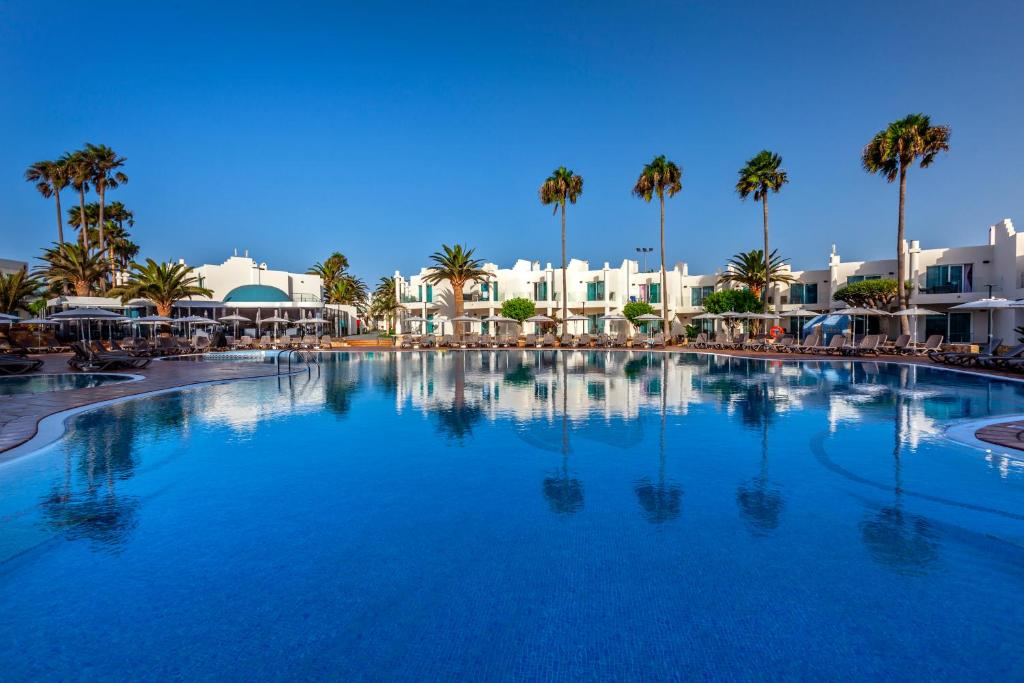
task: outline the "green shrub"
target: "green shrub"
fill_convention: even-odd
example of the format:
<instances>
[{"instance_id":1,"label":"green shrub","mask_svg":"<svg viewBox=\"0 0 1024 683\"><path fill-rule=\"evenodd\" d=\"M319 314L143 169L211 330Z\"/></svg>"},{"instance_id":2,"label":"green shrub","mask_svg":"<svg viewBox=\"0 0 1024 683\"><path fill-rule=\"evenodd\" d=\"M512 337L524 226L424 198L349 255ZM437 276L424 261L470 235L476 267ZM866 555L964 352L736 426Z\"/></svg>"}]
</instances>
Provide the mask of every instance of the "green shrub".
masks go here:
<instances>
[{"instance_id":1,"label":"green shrub","mask_svg":"<svg viewBox=\"0 0 1024 683\"><path fill-rule=\"evenodd\" d=\"M638 316L648 314L653 314L654 310L650 304L646 302L629 302L623 308L622 313L635 328L640 326L635 320Z\"/></svg>"},{"instance_id":2,"label":"green shrub","mask_svg":"<svg viewBox=\"0 0 1024 683\"><path fill-rule=\"evenodd\" d=\"M717 291L704 298L703 305L704 309L709 313L719 314L727 312L737 312L741 313L756 312L762 310L762 301L747 289L727 289Z\"/></svg>"},{"instance_id":3,"label":"green shrub","mask_svg":"<svg viewBox=\"0 0 1024 683\"><path fill-rule=\"evenodd\" d=\"M536 314L536 307L534 302L528 299L520 297L514 297L503 302L500 312L502 316L516 320L521 323L528 318Z\"/></svg>"}]
</instances>

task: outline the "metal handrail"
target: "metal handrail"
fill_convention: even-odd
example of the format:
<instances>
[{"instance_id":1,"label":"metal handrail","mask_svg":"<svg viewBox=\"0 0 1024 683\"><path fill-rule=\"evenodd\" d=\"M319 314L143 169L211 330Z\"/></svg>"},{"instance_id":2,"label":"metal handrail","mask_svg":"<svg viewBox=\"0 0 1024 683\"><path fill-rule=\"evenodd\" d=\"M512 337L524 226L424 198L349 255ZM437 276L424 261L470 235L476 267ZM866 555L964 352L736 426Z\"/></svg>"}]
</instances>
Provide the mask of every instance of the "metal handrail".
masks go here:
<instances>
[{"instance_id":1,"label":"metal handrail","mask_svg":"<svg viewBox=\"0 0 1024 683\"><path fill-rule=\"evenodd\" d=\"M281 357L283 353L287 361L288 374L292 374L292 358L293 354L298 357L298 360L306 364L307 372L310 376L313 365L315 365L318 371L318 376L321 374L320 365L316 359L311 357L304 357L298 350L292 349L286 349L278 351L275 357L275 362L277 370L277 374L280 375L281 369Z\"/></svg>"}]
</instances>

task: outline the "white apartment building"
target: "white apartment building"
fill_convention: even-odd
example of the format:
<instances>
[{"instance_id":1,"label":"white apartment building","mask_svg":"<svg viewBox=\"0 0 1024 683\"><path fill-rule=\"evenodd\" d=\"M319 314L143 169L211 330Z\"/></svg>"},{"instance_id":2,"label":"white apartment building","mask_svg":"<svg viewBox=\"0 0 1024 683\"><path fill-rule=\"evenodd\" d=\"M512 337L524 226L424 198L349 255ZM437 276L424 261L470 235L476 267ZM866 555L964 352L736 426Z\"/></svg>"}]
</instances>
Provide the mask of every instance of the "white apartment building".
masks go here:
<instances>
[{"instance_id":1,"label":"white apartment building","mask_svg":"<svg viewBox=\"0 0 1024 683\"><path fill-rule=\"evenodd\" d=\"M948 342L983 341L988 335L988 313L950 310L953 306L991 296L1010 299L1024 298L1024 239L1008 218L988 228L985 244L961 247L923 248L918 240L908 240L905 278L914 284L911 305L934 310L937 314L910 319L919 340L932 333L942 334ZM571 259L566 267L569 312L589 317L588 332L602 329L600 316L619 311L629 301L646 301L660 314L667 305L675 327L690 323L695 315L702 313L703 297L728 285L719 284L719 274L690 274L686 262L677 263L667 274L667 292L661 292L659 271L641 272L636 260L625 259L613 267L609 261L594 269L587 261ZM896 259L869 261L843 261L835 246L820 269L789 270L795 281L791 284L773 285L770 297L784 324L793 331L800 325L797 319L786 316L786 311L802 308L826 312L845 307L844 303L832 300L832 293L844 285L865 279L896 278ZM552 316L561 310L562 270L548 263L520 259L509 269L488 262L483 268L489 273L488 281L467 284L464 290L465 315L482 318L499 313L503 301L517 296L533 300L539 313ZM451 286L446 282L431 286L424 281L431 269L424 268L414 275L394 274L398 296L407 317L427 317L430 331L455 315ZM993 316L993 334L1015 343L1014 327L1024 324L1024 309L996 311ZM874 317L866 321L872 332L887 325ZM857 319L858 333L865 321Z\"/></svg>"}]
</instances>

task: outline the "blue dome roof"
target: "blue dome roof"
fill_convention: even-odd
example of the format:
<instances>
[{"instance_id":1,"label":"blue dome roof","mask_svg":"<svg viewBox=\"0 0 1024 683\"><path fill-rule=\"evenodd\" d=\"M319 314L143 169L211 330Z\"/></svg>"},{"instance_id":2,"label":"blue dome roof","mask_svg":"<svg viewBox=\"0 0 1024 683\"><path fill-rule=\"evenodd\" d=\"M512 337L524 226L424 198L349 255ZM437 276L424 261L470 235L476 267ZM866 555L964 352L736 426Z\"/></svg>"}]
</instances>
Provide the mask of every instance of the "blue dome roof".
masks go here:
<instances>
[{"instance_id":1,"label":"blue dome roof","mask_svg":"<svg viewBox=\"0 0 1024 683\"><path fill-rule=\"evenodd\" d=\"M226 295L223 301L227 303L231 302L235 303L256 302L290 302L290 299L285 292L275 287L267 285L245 285L234 288Z\"/></svg>"}]
</instances>

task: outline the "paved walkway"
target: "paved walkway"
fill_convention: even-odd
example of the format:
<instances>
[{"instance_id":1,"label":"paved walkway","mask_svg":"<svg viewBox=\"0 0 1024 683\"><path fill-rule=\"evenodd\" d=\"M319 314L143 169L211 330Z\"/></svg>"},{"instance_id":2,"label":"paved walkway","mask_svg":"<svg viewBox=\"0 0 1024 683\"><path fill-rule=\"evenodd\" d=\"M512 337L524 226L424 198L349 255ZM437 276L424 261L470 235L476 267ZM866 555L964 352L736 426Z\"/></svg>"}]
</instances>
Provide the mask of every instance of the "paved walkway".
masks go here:
<instances>
[{"instance_id":1,"label":"paved walkway","mask_svg":"<svg viewBox=\"0 0 1024 683\"><path fill-rule=\"evenodd\" d=\"M145 376L141 381L112 383L91 388L75 389L5 397L0 410L0 453L18 446L35 436L39 421L52 414L98 402L154 391L200 383L260 377L275 375L277 371L275 365L252 362L204 362L183 360L155 360L144 370L117 371L117 374L132 374ZM63 373L71 371L65 363L71 354L50 354L37 357L46 361L38 373Z\"/></svg>"}]
</instances>

